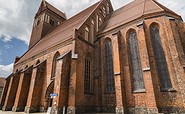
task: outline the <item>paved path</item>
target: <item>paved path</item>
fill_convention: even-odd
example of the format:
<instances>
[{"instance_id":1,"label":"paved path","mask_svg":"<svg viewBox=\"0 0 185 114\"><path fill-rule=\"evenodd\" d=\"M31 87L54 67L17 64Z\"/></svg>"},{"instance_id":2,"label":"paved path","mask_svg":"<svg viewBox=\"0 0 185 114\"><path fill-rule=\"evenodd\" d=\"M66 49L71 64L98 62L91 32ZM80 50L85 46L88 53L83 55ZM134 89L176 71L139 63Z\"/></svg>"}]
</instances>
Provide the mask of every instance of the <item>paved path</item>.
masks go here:
<instances>
[{"instance_id":1,"label":"paved path","mask_svg":"<svg viewBox=\"0 0 185 114\"><path fill-rule=\"evenodd\" d=\"M0 114L27 114L23 112L18 112L6 111L1 111L0 109ZM32 114L48 114L46 113L29 113Z\"/></svg>"}]
</instances>

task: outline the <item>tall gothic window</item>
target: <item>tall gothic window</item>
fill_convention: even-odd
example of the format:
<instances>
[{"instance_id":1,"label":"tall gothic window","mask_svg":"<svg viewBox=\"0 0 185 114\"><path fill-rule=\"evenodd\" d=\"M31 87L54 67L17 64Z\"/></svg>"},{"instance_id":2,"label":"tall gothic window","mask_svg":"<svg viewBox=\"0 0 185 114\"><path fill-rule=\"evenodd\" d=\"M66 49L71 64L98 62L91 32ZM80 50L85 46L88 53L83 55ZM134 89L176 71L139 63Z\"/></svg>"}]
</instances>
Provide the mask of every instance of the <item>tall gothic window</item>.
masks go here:
<instances>
[{"instance_id":1,"label":"tall gothic window","mask_svg":"<svg viewBox=\"0 0 185 114\"><path fill-rule=\"evenodd\" d=\"M52 80L55 76L56 78L56 71L57 63L57 59L60 55L60 53L58 52L54 55L52 65L52 71L51 78Z\"/></svg>"},{"instance_id":2,"label":"tall gothic window","mask_svg":"<svg viewBox=\"0 0 185 114\"><path fill-rule=\"evenodd\" d=\"M86 57L85 60L85 65L84 78L84 93L87 94L91 93L91 62L89 57Z\"/></svg>"},{"instance_id":3,"label":"tall gothic window","mask_svg":"<svg viewBox=\"0 0 185 114\"><path fill-rule=\"evenodd\" d=\"M145 91L144 83L143 79L142 68L140 58L140 54L139 50L138 41L137 35L135 31L130 31L128 35L129 50L130 60L131 72L133 87L133 91L136 92Z\"/></svg>"},{"instance_id":4,"label":"tall gothic window","mask_svg":"<svg viewBox=\"0 0 185 114\"><path fill-rule=\"evenodd\" d=\"M89 28L87 27L85 27L85 40L88 41L89 41Z\"/></svg>"},{"instance_id":5,"label":"tall gothic window","mask_svg":"<svg viewBox=\"0 0 185 114\"><path fill-rule=\"evenodd\" d=\"M165 55L164 51L162 46L161 39L158 27L155 24L153 27L152 25L150 29L151 35L152 43L154 51L155 58L158 72L161 88L161 90L167 90L172 88L172 86L170 78L168 69Z\"/></svg>"},{"instance_id":6,"label":"tall gothic window","mask_svg":"<svg viewBox=\"0 0 185 114\"><path fill-rule=\"evenodd\" d=\"M112 43L109 39L107 42L106 40L105 47L105 69L106 83L106 92L109 93L113 92L115 91L114 82L114 77L113 64L112 49Z\"/></svg>"}]
</instances>

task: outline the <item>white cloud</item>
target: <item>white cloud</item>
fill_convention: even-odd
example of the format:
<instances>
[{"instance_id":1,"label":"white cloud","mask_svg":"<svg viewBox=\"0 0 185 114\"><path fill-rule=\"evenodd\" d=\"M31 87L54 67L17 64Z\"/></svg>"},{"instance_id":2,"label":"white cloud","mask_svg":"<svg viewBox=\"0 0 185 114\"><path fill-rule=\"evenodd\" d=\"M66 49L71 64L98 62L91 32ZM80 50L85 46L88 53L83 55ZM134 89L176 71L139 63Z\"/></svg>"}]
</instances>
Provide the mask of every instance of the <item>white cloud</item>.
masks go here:
<instances>
[{"instance_id":1,"label":"white cloud","mask_svg":"<svg viewBox=\"0 0 185 114\"><path fill-rule=\"evenodd\" d=\"M32 21L34 17L34 13L35 13L39 5L38 1L32 0L0 0L0 36L6 43L6 41L10 41L11 39L16 37L17 38L21 40L26 42L28 44L30 36L30 32L32 27Z\"/></svg>"},{"instance_id":2,"label":"white cloud","mask_svg":"<svg viewBox=\"0 0 185 114\"><path fill-rule=\"evenodd\" d=\"M0 65L0 77L4 77L5 78L9 76L12 72L13 68L13 63L12 63L8 65Z\"/></svg>"},{"instance_id":3,"label":"white cloud","mask_svg":"<svg viewBox=\"0 0 185 114\"><path fill-rule=\"evenodd\" d=\"M28 44L31 32L33 19L37 11L41 1L42 0L0 0L0 37L2 37L4 41L8 41L15 37L21 40L26 42ZM65 12L68 17L70 17L86 8L99 0L46 0L50 3L62 11ZM177 0L179 1L173 0L157 0L161 3L179 14L185 19L185 7L184 0ZM111 0L111 1L113 5L114 9L117 9L128 3L134 0Z\"/></svg>"}]
</instances>

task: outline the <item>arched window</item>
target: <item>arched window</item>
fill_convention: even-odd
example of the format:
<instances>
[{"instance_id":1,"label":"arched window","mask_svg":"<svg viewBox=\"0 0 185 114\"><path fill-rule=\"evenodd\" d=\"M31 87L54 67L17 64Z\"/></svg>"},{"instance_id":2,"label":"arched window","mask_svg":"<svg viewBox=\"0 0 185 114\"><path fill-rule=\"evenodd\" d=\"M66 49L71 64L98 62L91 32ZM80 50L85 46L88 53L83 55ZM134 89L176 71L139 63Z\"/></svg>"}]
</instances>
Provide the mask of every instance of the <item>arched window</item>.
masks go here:
<instances>
[{"instance_id":1,"label":"arched window","mask_svg":"<svg viewBox=\"0 0 185 114\"><path fill-rule=\"evenodd\" d=\"M57 59L60 55L59 51L58 53L57 51L53 58L52 66L52 70L51 79L53 79L56 75L56 71L57 63Z\"/></svg>"},{"instance_id":2,"label":"arched window","mask_svg":"<svg viewBox=\"0 0 185 114\"><path fill-rule=\"evenodd\" d=\"M106 11L105 6L102 7L103 15L105 18L106 16Z\"/></svg>"},{"instance_id":3,"label":"arched window","mask_svg":"<svg viewBox=\"0 0 185 114\"><path fill-rule=\"evenodd\" d=\"M98 20L99 26L99 28L102 24L102 18L100 16Z\"/></svg>"},{"instance_id":4,"label":"arched window","mask_svg":"<svg viewBox=\"0 0 185 114\"><path fill-rule=\"evenodd\" d=\"M170 78L168 69L165 55L162 45L161 39L159 31L158 26L154 25L150 27L151 37L152 44L154 52L157 68L160 82L161 88L161 90L167 90L172 88L172 86Z\"/></svg>"},{"instance_id":5,"label":"arched window","mask_svg":"<svg viewBox=\"0 0 185 114\"><path fill-rule=\"evenodd\" d=\"M133 91L136 92L145 91L144 82L143 80L142 69L140 58L139 46L138 45L138 40L136 32L133 30L134 31L130 31L128 34L128 38L129 50L130 62L131 72L133 87Z\"/></svg>"},{"instance_id":6,"label":"arched window","mask_svg":"<svg viewBox=\"0 0 185 114\"><path fill-rule=\"evenodd\" d=\"M94 33L95 29L94 31L95 27L94 20L92 20L91 23L91 35L90 42L93 43L94 41L94 37L95 31Z\"/></svg>"},{"instance_id":7,"label":"arched window","mask_svg":"<svg viewBox=\"0 0 185 114\"><path fill-rule=\"evenodd\" d=\"M113 92L115 91L114 78L113 64L112 49L112 44L111 40L107 40L105 43L105 74L106 78L105 76L106 80L106 92L109 93Z\"/></svg>"},{"instance_id":8,"label":"arched window","mask_svg":"<svg viewBox=\"0 0 185 114\"><path fill-rule=\"evenodd\" d=\"M110 12L110 8L108 2L106 7L107 9L107 14L111 13Z\"/></svg>"},{"instance_id":9,"label":"arched window","mask_svg":"<svg viewBox=\"0 0 185 114\"><path fill-rule=\"evenodd\" d=\"M99 17L100 16L96 15L96 31L100 30L99 29Z\"/></svg>"},{"instance_id":10,"label":"arched window","mask_svg":"<svg viewBox=\"0 0 185 114\"><path fill-rule=\"evenodd\" d=\"M84 76L84 94L88 94L91 93L91 60L89 56L88 55L85 59L85 65L84 69L85 67Z\"/></svg>"},{"instance_id":11,"label":"arched window","mask_svg":"<svg viewBox=\"0 0 185 114\"><path fill-rule=\"evenodd\" d=\"M88 41L89 41L89 28L87 27L85 27L85 40Z\"/></svg>"}]
</instances>

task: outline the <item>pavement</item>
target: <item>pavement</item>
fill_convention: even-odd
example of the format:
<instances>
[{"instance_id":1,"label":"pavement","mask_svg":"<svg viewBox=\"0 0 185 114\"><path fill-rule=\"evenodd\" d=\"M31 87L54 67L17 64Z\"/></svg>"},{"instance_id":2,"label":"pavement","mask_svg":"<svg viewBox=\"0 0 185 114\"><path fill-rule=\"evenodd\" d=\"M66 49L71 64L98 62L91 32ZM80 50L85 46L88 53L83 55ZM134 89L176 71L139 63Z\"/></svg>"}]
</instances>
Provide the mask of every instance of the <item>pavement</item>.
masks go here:
<instances>
[{"instance_id":1,"label":"pavement","mask_svg":"<svg viewBox=\"0 0 185 114\"><path fill-rule=\"evenodd\" d=\"M0 110L0 114L27 114L23 112L16 112L8 111L4 111ZM29 113L32 114L48 114L46 113Z\"/></svg>"}]
</instances>

